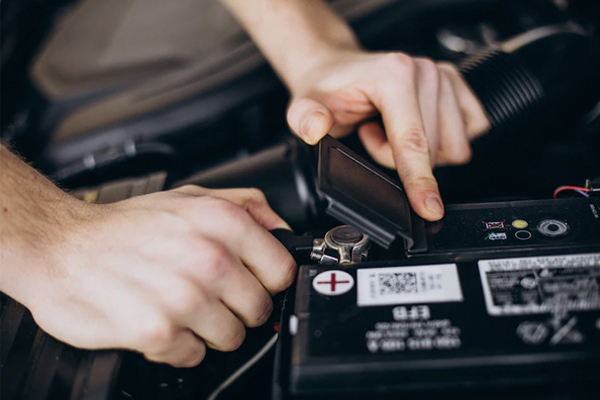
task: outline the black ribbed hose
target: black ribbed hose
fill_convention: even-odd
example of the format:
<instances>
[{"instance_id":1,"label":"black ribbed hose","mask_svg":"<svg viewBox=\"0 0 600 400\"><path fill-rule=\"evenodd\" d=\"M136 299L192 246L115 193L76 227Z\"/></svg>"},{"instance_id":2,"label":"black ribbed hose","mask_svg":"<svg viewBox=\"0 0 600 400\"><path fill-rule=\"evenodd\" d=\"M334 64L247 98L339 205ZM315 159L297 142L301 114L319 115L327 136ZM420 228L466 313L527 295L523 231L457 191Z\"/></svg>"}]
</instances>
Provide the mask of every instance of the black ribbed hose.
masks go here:
<instances>
[{"instance_id":1,"label":"black ribbed hose","mask_svg":"<svg viewBox=\"0 0 600 400\"><path fill-rule=\"evenodd\" d=\"M481 102L492 125L491 134L509 135L520 131L525 127L552 126L559 121L570 121L590 110L594 103L600 100L600 51L597 41L578 27L569 25L560 25L539 28L525 33L502 44L497 48L487 49L481 53L467 59L460 65L461 73Z\"/></svg>"}]
</instances>

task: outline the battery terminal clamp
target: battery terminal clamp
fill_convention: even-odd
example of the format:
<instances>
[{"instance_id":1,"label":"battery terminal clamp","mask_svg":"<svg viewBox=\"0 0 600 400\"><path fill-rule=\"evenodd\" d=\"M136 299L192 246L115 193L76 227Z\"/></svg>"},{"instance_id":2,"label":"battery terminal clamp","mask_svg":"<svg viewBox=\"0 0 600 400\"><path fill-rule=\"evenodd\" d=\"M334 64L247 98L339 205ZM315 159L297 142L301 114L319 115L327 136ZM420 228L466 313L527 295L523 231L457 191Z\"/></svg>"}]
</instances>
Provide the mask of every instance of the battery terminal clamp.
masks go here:
<instances>
[{"instance_id":1,"label":"battery terminal clamp","mask_svg":"<svg viewBox=\"0 0 600 400\"><path fill-rule=\"evenodd\" d=\"M368 257L370 248L370 242L368 236L362 233L354 227L347 225L342 225L329 230L325 235L323 239L317 238L313 240L313 249L310 255L311 259L320 263L329 265L334 264L348 264L366 261Z\"/></svg>"}]
</instances>

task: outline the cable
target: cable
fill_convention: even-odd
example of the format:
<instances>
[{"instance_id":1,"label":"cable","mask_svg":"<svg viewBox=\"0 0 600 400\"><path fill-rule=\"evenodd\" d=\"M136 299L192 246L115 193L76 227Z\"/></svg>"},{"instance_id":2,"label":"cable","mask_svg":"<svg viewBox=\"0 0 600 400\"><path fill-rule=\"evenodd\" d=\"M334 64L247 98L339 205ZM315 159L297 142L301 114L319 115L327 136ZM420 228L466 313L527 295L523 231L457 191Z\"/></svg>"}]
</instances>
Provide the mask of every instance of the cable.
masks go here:
<instances>
[{"instance_id":1,"label":"cable","mask_svg":"<svg viewBox=\"0 0 600 400\"><path fill-rule=\"evenodd\" d=\"M277 342L278 334L275 334L257 353L237 370L231 375L214 390L206 400L216 400L223 390L227 389L231 384L235 381L262 358L275 344Z\"/></svg>"},{"instance_id":2,"label":"cable","mask_svg":"<svg viewBox=\"0 0 600 400\"><path fill-rule=\"evenodd\" d=\"M564 191L568 190L576 192L586 197L589 197L588 191L589 193L590 189L588 188L577 186L560 186L562 187L558 187L554 192L553 197L555 200L559 194Z\"/></svg>"}]
</instances>

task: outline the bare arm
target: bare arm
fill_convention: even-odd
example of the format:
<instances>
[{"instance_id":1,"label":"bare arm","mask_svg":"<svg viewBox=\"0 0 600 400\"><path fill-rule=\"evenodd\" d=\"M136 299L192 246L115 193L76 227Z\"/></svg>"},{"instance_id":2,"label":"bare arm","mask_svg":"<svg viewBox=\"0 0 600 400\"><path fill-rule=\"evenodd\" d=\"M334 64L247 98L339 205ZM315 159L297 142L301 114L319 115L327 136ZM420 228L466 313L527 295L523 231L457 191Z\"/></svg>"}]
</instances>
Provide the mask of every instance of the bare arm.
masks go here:
<instances>
[{"instance_id":1,"label":"bare arm","mask_svg":"<svg viewBox=\"0 0 600 400\"><path fill-rule=\"evenodd\" d=\"M346 134L356 128L364 145L376 161L390 168L396 168L405 187L413 209L425 219L436 220L443 216L443 205L432 170L435 165L466 163L470 157L470 140L488 130L489 123L479 102L453 66L448 64L437 64L425 58L413 58L400 52L382 53L370 53L362 50L348 25L330 10L323 0L222 0L246 28L290 90L292 98L288 112L288 121L292 130L308 143L315 143L327 133L337 136ZM376 114L382 114L383 125L371 121Z\"/></svg>"},{"instance_id":2,"label":"bare arm","mask_svg":"<svg viewBox=\"0 0 600 400\"><path fill-rule=\"evenodd\" d=\"M152 194L108 205L87 204L68 195L0 145L0 242L1 258L0 289L29 308L38 324L48 333L77 347L90 348L121 348L141 351L148 359L178 366L194 366L203 359L206 346L228 352L240 346L245 336L245 326L257 326L266 322L272 309L271 294L281 291L291 284L295 275L295 263L287 251L267 230L288 227L269 207L261 192L250 189L210 190L194 186L187 186L171 191Z\"/></svg>"},{"instance_id":3,"label":"bare arm","mask_svg":"<svg viewBox=\"0 0 600 400\"><path fill-rule=\"evenodd\" d=\"M77 200L66 194L0 144L0 237L2 274L0 274L0 290L23 303L29 303L37 291L32 288L40 283L28 280L27 276L39 276L39 272L51 273L50 267L61 252L60 247L64 240L64 232L74 219L83 218L85 213L84 208L76 206Z\"/></svg>"},{"instance_id":4,"label":"bare arm","mask_svg":"<svg viewBox=\"0 0 600 400\"><path fill-rule=\"evenodd\" d=\"M313 69L346 52L357 52L360 47L350 27L340 18L321 0L254 0L250 1L222 0L242 24L285 83L290 87L298 86L305 79L304 75Z\"/></svg>"}]
</instances>

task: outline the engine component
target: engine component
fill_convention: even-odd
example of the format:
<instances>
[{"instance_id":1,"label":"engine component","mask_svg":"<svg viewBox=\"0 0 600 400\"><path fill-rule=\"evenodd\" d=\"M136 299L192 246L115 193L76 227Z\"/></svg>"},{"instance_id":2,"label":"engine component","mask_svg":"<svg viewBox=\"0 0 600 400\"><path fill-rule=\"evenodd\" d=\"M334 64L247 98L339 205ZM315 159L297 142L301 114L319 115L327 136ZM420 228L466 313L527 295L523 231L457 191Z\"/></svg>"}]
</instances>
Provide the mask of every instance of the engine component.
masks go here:
<instances>
[{"instance_id":1,"label":"engine component","mask_svg":"<svg viewBox=\"0 0 600 400\"><path fill-rule=\"evenodd\" d=\"M539 223L537 227L538 231L545 236L550 237L558 237L566 235L569 231L569 227L565 222L554 219L545 219Z\"/></svg>"},{"instance_id":2,"label":"engine component","mask_svg":"<svg viewBox=\"0 0 600 400\"><path fill-rule=\"evenodd\" d=\"M536 396L572 388L584 395L597 381L597 371L600 365L600 199L583 197L562 199L454 205L447 207L445 217L439 222L425 222L413 214L405 216L403 229L397 230L386 210L403 207L398 201L408 202L403 191L375 167L332 138L327 136L320 142L319 177L318 191L327 191L328 210L343 223L352 222L359 231L370 230L377 238L396 237L390 242L381 242L391 248L402 248L404 257L347 265L306 264L300 267L296 287L284 309L274 392L277 400L301 400L326 398L353 399L360 395L370 398L390 397L417 391L430 394L443 392L462 397L464 388L481 390L480 397L500 391L507 397L516 389L520 396L532 388ZM389 183L387 188L376 185L364 197L360 169ZM347 241L355 243L361 236L354 229L342 232ZM364 209L382 218L359 220L359 211ZM340 169L358 177L354 183L339 173ZM410 239L412 234L425 234L425 240ZM415 253L412 246L424 242ZM423 229L413 229L418 221Z\"/></svg>"},{"instance_id":3,"label":"engine component","mask_svg":"<svg viewBox=\"0 0 600 400\"><path fill-rule=\"evenodd\" d=\"M572 118L576 115L584 115L598 100L600 84L600 50L597 42L581 28L575 25L558 25L538 28L513 38L496 47L488 48L464 61L461 66L461 72L483 105L494 131L507 135L516 130L520 132L527 126L547 126L557 123L558 114L563 121L566 114Z\"/></svg>"},{"instance_id":4,"label":"engine component","mask_svg":"<svg viewBox=\"0 0 600 400\"><path fill-rule=\"evenodd\" d=\"M345 264L362 262L367 261L370 246L369 237L350 225L342 225L329 230L325 235L323 239L315 239L313 243L313 249L310 255L311 259L321 264Z\"/></svg>"}]
</instances>

